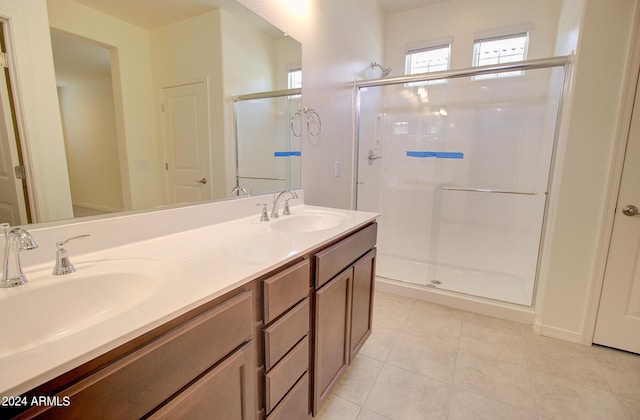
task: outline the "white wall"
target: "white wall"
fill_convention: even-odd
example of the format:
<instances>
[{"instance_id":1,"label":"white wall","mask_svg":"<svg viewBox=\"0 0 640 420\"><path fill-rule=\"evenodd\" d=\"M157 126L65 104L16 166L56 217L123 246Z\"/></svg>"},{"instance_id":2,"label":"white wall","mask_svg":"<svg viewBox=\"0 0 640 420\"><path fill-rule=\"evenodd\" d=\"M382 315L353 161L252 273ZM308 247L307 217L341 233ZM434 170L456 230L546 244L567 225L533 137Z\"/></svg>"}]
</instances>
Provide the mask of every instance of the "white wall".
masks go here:
<instances>
[{"instance_id":1,"label":"white wall","mask_svg":"<svg viewBox=\"0 0 640 420\"><path fill-rule=\"evenodd\" d=\"M543 0L534 2L526 0L452 0L413 10L389 15L386 22L384 65L393 67L392 75L404 75L406 46L449 38L452 43L450 69L471 67L474 37L484 34L497 34L530 29L528 52L528 59L548 57L553 55L555 44L557 24L561 2L557 0Z\"/></svg>"},{"instance_id":2,"label":"white wall","mask_svg":"<svg viewBox=\"0 0 640 420\"><path fill-rule=\"evenodd\" d=\"M236 184L236 167L231 163L236 161L235 128L232 96L236 95L270 91L275 89L274 82L276 75L276 50L275 39L249 24L242 18L223 10L221 14L221 46L222 84L223 94L216 99L224 111L224 158L227 163L226 187L227 195ZM271 107L263 108L244 108L253 112L243 114L246 118L242 123L248 123L251 127L244 127L243 140L255 141L258 149L262 138L258 130L263 130L267 133L272 133L276 130L270 117ZM252 162L256 167L252 168L251 176L272 177L267 161L257 159ZM240 186L245 186L251 190L252 184L240 182ZM258 152L253 157L264 156ZM239 174L245 176L250 175L246 172ZM256 119L255 124L250 123L252 119Z\"/></svg>"},{"instance_id":3,"label":"white wall","mask_svg":"<svg viewBox=\"0 0 640 420\"><path fill-rule=\"evenodd\" d=\"M637 4L636 0L612 0L607 2L587 0L581 19L572 95L569 106L563 117L563 128L555 182L550 199L552 204L545 259L541 268L539 298L536 308L537 316L537 327L543 334L578 342L590 343L595 317L592 300L597 301L600 291L597 285L602 276L607 239L611 232L609 222L613 207L610 200L611 180L617 175L611 170L616 150L624 144L623 122L620 118L622 104L628 99L625 85L629 71L632 33ZM570 48L575 35L576 10L565 8L568 15L564 19L557 49L562 52Z\"/></svg>"},{"instance_id":4,"label":"white wall","mask_svg":"<svg viewBox=\"0 0 640 420\"><path fill-rule=\"evenodd\" d=\"M241 3L295 38L302 43L303 80L303 105L316 109L322 119L322 133L319 137L302 136L302 178L306 200L310 204L319 204L343 208L350 208L353 183L351 175L353 146L352 137L353 105L352 84L355 79L361 78L372 61L382 61L383 31L384 23L381 9L375 0L237 0ZM334 164L338 160L342 165L342 175L334 178Z\"/></svg>"},{"instance_id":5,"label":"white wall","mask_svg":"<svg viewBox=\"0 0 640 420\"><path fill-rule=\"evenodd\" d=\"M163 204L161 152L154 108L154 93L151 75L151 58L149 50L149 35L147 31L133 25L69 0L48 0L49 22L53 28L89 39L113 50L112 57L112 72L114 87L120 158L127 165L121 166L126 209L136 209L147 208Z\"/></svg>"},{"instance_id":6,"label":"white wall","mask_svg":"<svg viewBox=\"0 0 640 420\"><path fill-rule=\"evenodd\" d=\"M110 77L91 80L79 80L58 88L65 139L65 146L68 159L69 180L72 193L73 204L110 212L123 211L123 204L118 149L115 141L117 137L114 111L113 88Z\"/></svg>"},{"instance_id":7,"label":"white wall","mask_svg":"<svg viewBox=\"0 0 640 420\"><path fill-rule=\"evenodd\" d=\"M288 71L294 68L298 68L302 66L301 46L298 41L288 36L285 36L275 40L275 69L274 73L275 77L274 86L274 90L281 90L288 89Z\"/></svg>"}]
</instances>

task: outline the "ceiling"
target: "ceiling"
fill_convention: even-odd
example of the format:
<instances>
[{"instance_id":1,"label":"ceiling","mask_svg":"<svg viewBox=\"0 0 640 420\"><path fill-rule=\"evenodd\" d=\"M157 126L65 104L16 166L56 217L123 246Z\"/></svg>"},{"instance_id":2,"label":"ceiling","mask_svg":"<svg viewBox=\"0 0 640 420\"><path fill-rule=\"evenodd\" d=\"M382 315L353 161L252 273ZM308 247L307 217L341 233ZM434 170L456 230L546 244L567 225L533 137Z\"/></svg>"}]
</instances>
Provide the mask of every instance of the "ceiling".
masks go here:
<instances>
[{"instance_id":1,"label":"ceiling","mask_svg":"<svg viewBox=\"0 0 640 420\"><path fill-rule=\"evenodd\" d=\"M394 13L401 12L418 8L427 6L432 4L444 2L449 0L377 0L385 12L390 13Z\"/></svg>"},{"instance_id":2,"label":"ceiling","mask_svg":"<svg viewBox=\"0 0 640 420\"><path fill-rule=\"evenodd\" d=\"M216 8L224 8L243 15L247 18L257 18L254 14L233 0L74 0L80 3L143 28L150 29L202 14ZM385 13L397 13L451 0L378 0Z\"/></svg>"},{"instance_id":3,"label":"ceiling","mask_svg":"<svg viewBox=\"0 0 640 420\"><path fill-rule=\"evenodd\" d=\"M273 36L282 36L283 32L278 30L238 3L233 0L74 0L77 2L145 29L151 29L196 16L218 8L228 10L246 20L248 19L263 30Z\"/></svg>"},{"instance_id":4,"label":"ceiling","mask_svg":"<svg viewBox=\"0 0 640 420\"><path fill-rule=\"evenodd\" d=\"M106 14L146 29L151 29L196 16L215 9L225 9L247 21L274 37L283 37L283 32L279 30L233 0L75 0L76 2L100 11ZM52 31L52 46L54 50L56 78L59 87L65 86L68 80L89 80L110 77L111 67L109 50L65 34Z\"/></svg>"}]
</instances>

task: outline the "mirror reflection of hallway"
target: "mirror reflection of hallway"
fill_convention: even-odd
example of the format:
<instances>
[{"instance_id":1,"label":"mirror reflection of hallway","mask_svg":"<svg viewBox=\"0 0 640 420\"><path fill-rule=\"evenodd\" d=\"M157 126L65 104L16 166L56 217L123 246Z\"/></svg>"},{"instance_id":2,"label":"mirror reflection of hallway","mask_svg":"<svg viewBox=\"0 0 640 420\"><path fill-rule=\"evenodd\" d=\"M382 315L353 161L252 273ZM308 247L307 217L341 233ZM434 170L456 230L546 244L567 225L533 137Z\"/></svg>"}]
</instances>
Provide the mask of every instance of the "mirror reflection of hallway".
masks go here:
<instances>
[{"instance_id":1,"label":"mirror reflection of hallway","mask_svg":"<svg viewBox=\"0 0 640 420\"><path fill-rule=\"evenodd\" d=\"M109 213L124 210L122 181L121 177L115 112L110 50L79 38L52 31L52 43L58 93L73 207L74 217L79 217Z\"/></svg>"}]
</instances>

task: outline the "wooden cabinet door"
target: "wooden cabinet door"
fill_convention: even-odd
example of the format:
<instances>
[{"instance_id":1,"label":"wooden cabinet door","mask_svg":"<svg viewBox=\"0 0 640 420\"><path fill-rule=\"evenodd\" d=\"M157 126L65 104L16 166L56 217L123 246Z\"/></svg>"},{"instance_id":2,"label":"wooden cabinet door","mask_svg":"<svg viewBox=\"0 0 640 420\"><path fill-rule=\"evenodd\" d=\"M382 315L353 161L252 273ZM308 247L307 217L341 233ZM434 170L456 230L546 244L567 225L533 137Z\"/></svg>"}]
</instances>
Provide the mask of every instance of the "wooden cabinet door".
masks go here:
<instances>
[{"instance_id":1,"label":"wooden cabinet door","mask_svg":"<svg viewBox=\"0 0 640 420\"><path fill-rule=\"evenodd\" d=\"M255 381L253 361L253 345L250 341L192 385L178 395L149 418L153 419L231 419L246 420L253 419L256 414L254 387Z\"/></svg>"},{"instance_id":2,"label":"wooden cabinet door","mask_svg":"<svg viewBox=\"0 0 640 420\"><path fill-rule=\"evenodd\" d=\"M376 249L372 250L359 259L354 265L352 293L351 325L350 346L350 361L354 359L356 355L364 343L371 333L372 319L373 296L375 275L375 263Z\"/></svg>"},{"instance_id":3,"label":"wooden cabinet door","mask_svg":"<svg viewBox=\"0 0 640 420\"><path fill-rule=\"evenodd\" d=\"M349 267L317 291L314 315L315 319L314 344L315 355L314 359L313 402L313 412L317 413L321 405L328 397L331 390L349 363L349 349L351 302L351 296L353 273L353 268Z\"/></svg>"}]
</instances>

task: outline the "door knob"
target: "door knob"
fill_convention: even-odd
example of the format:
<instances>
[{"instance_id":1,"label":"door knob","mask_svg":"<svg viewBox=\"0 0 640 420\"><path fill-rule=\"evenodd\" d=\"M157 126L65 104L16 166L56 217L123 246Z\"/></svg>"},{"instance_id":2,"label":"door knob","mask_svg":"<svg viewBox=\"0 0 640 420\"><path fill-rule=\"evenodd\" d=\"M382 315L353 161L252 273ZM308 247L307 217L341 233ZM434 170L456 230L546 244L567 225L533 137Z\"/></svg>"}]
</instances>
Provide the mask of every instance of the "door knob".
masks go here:
<instances>
[{"instance_id":1,"label":"door knob","mask_svg":"<svg viewBox=\"0 0 640 420\"><path fill-rule=\"evenodd\" d=\"M206 184L207 183L207 179L203 177L202 179L198 180L195 181L202 184Z\"/></svg>"},{"instance_id":2,"label":"door knob","mask_svg":"<svg viewBox=\"0 0 640 420\"><path fill-rule=\"evenodd\" d=\"M634 205L628 205L624 207L623 206L622 212L624 215L629 216L634 216L639 214L639 208Z\"/></svg>"}]
</instances>

